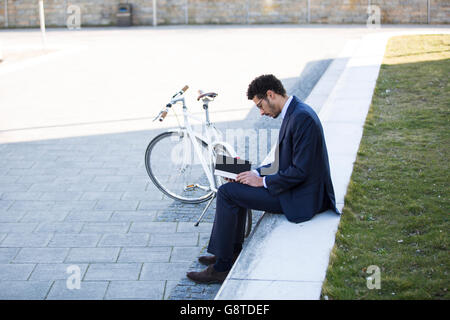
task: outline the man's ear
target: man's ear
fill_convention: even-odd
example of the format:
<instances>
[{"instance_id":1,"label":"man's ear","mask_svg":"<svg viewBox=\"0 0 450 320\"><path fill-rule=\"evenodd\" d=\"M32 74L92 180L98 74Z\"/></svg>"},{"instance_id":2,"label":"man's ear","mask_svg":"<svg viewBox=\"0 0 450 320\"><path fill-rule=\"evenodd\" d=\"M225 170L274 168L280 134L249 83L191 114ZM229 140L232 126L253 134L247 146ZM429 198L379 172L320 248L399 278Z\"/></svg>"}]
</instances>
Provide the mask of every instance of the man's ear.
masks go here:
<instances>
[{"instance_id":1,"label":"man's ear","mask_svg":"<svg viewBox=\"0 0 450 320\"><path fill-rule=\"evenodd\" d=\"M271 90L268 90L266 94L266 96L271 98L273 100L275 97L275 92Z\"/></svg>"}]
</instances>

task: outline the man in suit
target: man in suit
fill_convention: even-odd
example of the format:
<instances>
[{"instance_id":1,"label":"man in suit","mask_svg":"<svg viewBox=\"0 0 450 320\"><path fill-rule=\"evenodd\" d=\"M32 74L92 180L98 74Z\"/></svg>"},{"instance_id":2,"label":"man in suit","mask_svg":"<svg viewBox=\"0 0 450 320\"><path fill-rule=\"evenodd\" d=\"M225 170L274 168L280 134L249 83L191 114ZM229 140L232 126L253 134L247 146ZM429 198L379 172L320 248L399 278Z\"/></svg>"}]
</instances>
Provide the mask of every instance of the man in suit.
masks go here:
<instances>
[{"instance_id":1,"label":"man in suit","mask_svg":"<svg viewBox=\"0 0 450 320\"><path fill-rule=\"evenodd\" d=\"M272 75L263 75L251 81L247 93L248 99L253 101L260 111L260 114L275 118L279 116L283 119L280 131L274 163L238 175L235 181L223 185L218 189L215 218L207 252L215 255L198 257L200 262L209 267L201 272L188 272L187 277L199 283L208 283L223 282L242 248L244 238L246 214L248 208L258 210L284 214L290 222L297 223L309 220L316 214L330 209L339 214L335 204L335 197L330 174L328 155L321 123L313 109L294 96L288 96L280 80Z\"/></svg>"}]
</instances>

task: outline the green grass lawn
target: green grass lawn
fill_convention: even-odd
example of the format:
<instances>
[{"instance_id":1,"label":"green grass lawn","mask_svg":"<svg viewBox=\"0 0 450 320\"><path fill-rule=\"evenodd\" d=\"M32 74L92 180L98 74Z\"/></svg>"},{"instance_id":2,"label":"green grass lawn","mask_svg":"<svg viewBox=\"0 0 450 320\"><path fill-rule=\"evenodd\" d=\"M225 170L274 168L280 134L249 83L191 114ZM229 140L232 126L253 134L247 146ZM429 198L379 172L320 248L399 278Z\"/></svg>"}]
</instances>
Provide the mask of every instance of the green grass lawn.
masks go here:
<instances>
[{"instance_id":1,"label":"green grass lawn","mask_svg":"<svg viewBox=\"0 0 450 320\"><path fill-rule=\"evenodd\" d=\"M450 35L419 35L392 37L388 43L370 108L346 197L343 212L323 287L322 298L335 299L449 299L449 220L450 206L449 202L450 92ZM380 267L381 289L367 289L367 268L370 264Z\"/></svg>"}]
</instances>

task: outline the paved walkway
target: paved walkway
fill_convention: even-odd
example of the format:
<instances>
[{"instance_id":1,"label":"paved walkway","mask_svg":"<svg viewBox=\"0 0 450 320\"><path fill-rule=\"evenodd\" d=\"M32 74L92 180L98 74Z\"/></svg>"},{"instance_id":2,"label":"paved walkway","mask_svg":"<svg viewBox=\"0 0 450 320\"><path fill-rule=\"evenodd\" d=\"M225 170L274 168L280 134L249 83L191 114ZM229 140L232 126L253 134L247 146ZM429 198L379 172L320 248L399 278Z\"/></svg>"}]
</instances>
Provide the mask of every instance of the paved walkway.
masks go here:
<instances>
[{"instance_id":1,"label":"paved walkway","mask_svg":"<svg viewBox=\"0 0 450 320\"><path fill-rule=\"evenodd\" d=\"M188 267L195 267L195 259L207 243L213 218L214 206L198 229L192 223L204 207L179 204L166 198L152 185L145 171L143 157L147 144L157 134L177 122L170 116L162 125L150 121L173 92L187 83L194 89L218 90L220 97L212 106L212 120L218 122L219 129L277 127L276 121L258 118L245 96L245 90L251 79L261 73L272 72L280 76L291 93L308 94L327 62L336 57L346 42L369 32L364 27L303 27L297 26L231 27L184 27L113 29L90 29L74 32L57 29L48 31L49 54L14 62L8 62L8 51L35 49L40 45L39 32L32 30L0 31L5 60L0 67L0 299L168 299L175 287L176 297L197 299L211 298L219 288L197 288L198 295L184 280ZM81 269L81 289L69 290L66 284L68 278L67 267L74 265ZM284 41L292 50L284 52L270 48L256 50L254 45L269 39ZM191 90L188 102L194 107L195 93ZM194 112L201 112L197 103ZM210 47L200 45L204 40ZM181 51L185 59L179 59Z\"/></svg>"}]
</instances>

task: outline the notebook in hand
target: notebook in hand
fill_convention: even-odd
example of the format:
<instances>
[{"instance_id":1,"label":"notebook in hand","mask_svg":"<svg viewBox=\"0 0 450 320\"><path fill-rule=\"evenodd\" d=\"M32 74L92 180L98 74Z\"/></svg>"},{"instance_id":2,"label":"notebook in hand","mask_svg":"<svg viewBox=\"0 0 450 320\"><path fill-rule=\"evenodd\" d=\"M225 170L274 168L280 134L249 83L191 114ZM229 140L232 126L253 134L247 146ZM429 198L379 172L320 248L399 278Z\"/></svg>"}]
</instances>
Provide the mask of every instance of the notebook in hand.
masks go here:
<instances>
[{"instance_id":1,"label":"notebook in hand","mask_svg":"<svg viewBox=\"0 0 450 320\"><path fill-rule=\"evenodd\" d=\"M237 174L245 171L249 171L251 167L250 161L238 159L238 158L229 157L224 155L217 155L215 169L214 174L220 176L232 179L236 179Z\"/></svg>"}]
</instances>

